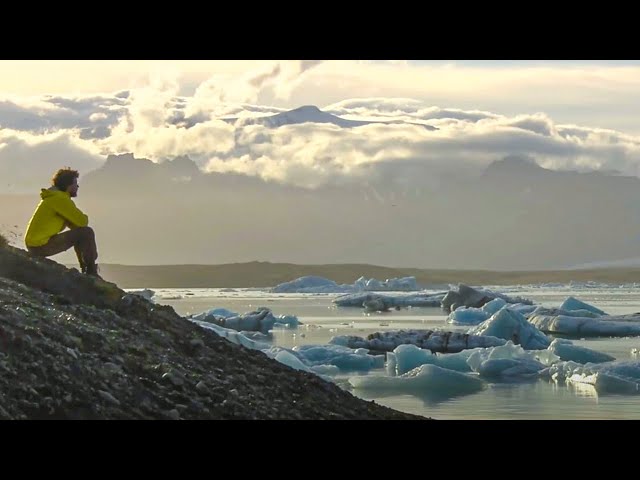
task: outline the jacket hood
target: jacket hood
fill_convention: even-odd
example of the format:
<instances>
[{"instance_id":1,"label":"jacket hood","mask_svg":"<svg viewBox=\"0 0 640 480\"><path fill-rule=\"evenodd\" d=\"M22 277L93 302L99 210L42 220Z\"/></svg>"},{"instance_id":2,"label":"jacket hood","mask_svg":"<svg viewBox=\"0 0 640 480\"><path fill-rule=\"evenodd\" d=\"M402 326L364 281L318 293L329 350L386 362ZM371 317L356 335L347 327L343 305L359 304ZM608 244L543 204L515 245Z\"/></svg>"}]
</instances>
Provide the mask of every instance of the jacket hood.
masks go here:
<instances>
[{"instance_id":1,"label":"jacket hood","mask_svg":"<svg viewBox=\"0 0 640 480\"><path fill-rule=\"evenodd\" d=\"M50 187L52 188L45 189L41 189L41 193L40 195L43 200L50 197L64 195L70 197L70 195L66 192L59 190L55 187Z\"/></svg>"}]
</instances>

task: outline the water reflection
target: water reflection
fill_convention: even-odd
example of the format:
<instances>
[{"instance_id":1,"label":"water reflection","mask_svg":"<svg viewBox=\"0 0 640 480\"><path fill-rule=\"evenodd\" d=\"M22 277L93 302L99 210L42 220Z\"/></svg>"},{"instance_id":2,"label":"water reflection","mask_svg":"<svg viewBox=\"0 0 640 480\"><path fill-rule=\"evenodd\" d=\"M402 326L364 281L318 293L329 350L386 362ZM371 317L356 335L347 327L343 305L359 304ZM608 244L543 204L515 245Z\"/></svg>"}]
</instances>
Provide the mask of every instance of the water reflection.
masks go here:
<instances>
[{"instance_id":1,"label":"water reflection","mask_svg":"<svg viewBox=\"0 0 640 480\"><path fill-rule=\"evenodd\" d=\"M439 391L418 391L404 392L400 394L396 391L392 391L381 389L365 389L353 388L351 393L362 399L369 400L379 400L384 399L386 404L390 404L410 398L414 398L420 400L425 407L434 407L446 402L465 397L472 396L480 392L464 393L466 392L450 392L450 393Z\"/></svg>"},{"instance_id":2,"label":"water reflection","mask_svg":"<svg viewBox=\"0 0 640 480\"><path fill-rule=\"evenodd\" d=\"M591 398L595 399L597 404L598 397L598 393L594 386L590 384L579 382L571 382L566 385L569 390L573 390L574 394L578 397Z\"/></svg>"}]
</instances>

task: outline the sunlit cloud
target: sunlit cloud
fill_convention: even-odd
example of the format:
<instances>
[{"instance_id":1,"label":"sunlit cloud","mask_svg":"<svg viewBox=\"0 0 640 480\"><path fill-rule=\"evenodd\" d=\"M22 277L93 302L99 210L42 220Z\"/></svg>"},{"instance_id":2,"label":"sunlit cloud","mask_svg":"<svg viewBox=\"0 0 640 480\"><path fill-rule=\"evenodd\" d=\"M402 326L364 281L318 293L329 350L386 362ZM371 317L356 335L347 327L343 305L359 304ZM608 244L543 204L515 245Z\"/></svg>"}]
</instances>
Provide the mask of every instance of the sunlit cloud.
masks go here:
<instances>
[{"instance_id":1,"label":"sunlit cloud","mask_svg":"<svg viewBox=\"0 0 640 480\"><path fill-rule=\"evenodd\" d=\"M0 93L0 120L4 173L27 179L46 161L44 151L53 148L58 156L66 148L71 158L84 159L83 169L97 168L109 154L129 153L158 162L187 154L206 172L238 172L275 182L311 188L349 183L402 182L436 182L440 175L477 175L492 162L509 155L527 155L546 168L561 169L616 171L629 176L640 173L640 139L621 106L620 115L602 116L603 112L629 102L640 90L640 68L635 65L518 65L511 68L448 63L423 63L384 61L298 61L154 62L108 64L123 75L122 64L132 68L127 82L114 82L112 92L27 95ZM248 121L229 122L224 119L247 119L277 114L304 104L319 106L323 111L345 119L390 122L349 128L311 121L274 128ZM89 64L66 63L70 70L79 72ZM32 151L40 159L38 164L23 160ZM571 119L571 112L578 108L581 116ZM56 69L51 75L61 79L63 74ZM99 73L106 65L93 63ZM628 125L623 131L611 125ZM432 132L420 124L437 128ZM184 94L187 83L192 92ZM53 155L51 166L59 161Z\"/></svg>"}]
</instances>

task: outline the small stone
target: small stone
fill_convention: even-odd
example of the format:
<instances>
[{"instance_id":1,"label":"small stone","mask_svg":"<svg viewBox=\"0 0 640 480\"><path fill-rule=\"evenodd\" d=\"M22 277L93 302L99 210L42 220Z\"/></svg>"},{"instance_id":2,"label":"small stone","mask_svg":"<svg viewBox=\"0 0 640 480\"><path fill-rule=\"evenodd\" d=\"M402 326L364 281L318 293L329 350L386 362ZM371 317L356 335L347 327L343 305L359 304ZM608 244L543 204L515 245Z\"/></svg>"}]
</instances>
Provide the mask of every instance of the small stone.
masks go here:
<instances>
[{"instance_id":1,"label":"small stone","mask_svg":"<svg viewBox=\"0 0 640 480\"><path fill-rule=\"evenodd\" d=\"M162 379L165 380L169 381L175 386L181 386L184 384L184 380L177 372L171 371L162 375Z\"/></svg>"},{"instance_id":2,"label":"small stone","mask_svg":"<svg viewBox=\"0 0 640 480\"><path fill-rule=\"evenodd\" d=\"M199 381L196 385L196 390L201 393L204 394L208 393L208 389L209 390L207 386L204 381Z\"/></svg>"},{"instance_id":3,"label":"small stone","mask_svg":"<svg viewBox=\"0 0 640 480\"><path fill-rule=\"evenodd\" d=\"M120 401L118 400L112 395L108 392L102 390L98 390L98 393L102 399L116 405L120 405Z\"/></svg>"},{"instance_id":4,"label":"small stone","mask_svg":"<svg viewBox=\"0 0 640 480\"><path fill-rule=\"evenodd\" d=\"M178 411L179 410L173 409L168 411L167 410L166 414L170 419L175 420L180 420L180 415Z\"/></svg>"},{"instance_id":5,"label":"small stone","mask_svg":"<svg viewBox=\"0 0 640 480\"><path fill-rule=\"evenodd\" d=\"M120 373L121 371L121 367L111 362L105 362L103 366L104 369L111 373Z\"/></svg>"}]
</instances>

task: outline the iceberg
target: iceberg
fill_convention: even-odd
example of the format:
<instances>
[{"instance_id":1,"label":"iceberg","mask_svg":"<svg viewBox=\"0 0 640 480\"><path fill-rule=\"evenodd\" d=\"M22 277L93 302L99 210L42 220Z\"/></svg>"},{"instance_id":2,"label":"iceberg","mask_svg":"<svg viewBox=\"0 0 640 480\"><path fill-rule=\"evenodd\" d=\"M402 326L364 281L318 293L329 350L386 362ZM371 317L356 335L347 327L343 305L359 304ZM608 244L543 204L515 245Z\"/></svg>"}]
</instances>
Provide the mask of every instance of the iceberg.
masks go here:
<instances>
[{"instance_id":1,"label":"iceberg","mask_svg":"<svg viewBox=\"0 0 640 480\"><path fill-rule=\"evenodd\" d=\"M364 348L375 351L391 352L400 345L407 344L412 344L424 349L432 350L432 352L453 353L472 348L497 346L505 344L506 340L492 336L470 335L464 333L435 330L395 330L391 331L377 332L368 335L366 339L358 336L335 336L330 340L330 344L347 346L351 348Z\"/></svg>"},{"instance_id":2,"label":"iceberg","mask_svg":"<svg viewBox=\"0 0 640 480\"><path fill-rule=\"evenodd\" d=\"M498 337L506 340L510 340L528 350L537 349L546 349L551 342L540 330L530 323L527 320L522 314L511 310L506 307L504 307L487 320L480 324L468 330L469 335L482 335Z\"/></svg>"}]
</instances>

